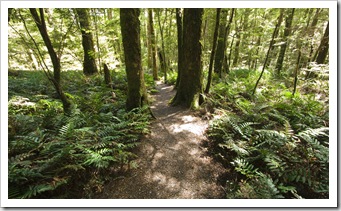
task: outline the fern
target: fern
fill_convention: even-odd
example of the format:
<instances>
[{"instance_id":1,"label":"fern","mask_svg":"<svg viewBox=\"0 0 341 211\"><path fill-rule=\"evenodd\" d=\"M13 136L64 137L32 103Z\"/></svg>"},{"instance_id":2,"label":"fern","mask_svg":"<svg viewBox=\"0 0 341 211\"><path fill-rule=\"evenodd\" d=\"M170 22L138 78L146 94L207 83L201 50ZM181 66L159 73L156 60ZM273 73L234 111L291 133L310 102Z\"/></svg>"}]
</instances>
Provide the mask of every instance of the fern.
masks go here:
<instances>
[{"instance_id":1,"label":"fern","mask_svg":"<svg viewBox=\"0 0 341 211\"><path fill-rule=\"evenodd\" d=\"M239 172L249 178L251 178L255 177L259 174L258 169L254 167L254 166L243 159L238 158L231 162L231 163L234 167L235 165L235 170Z\"/></svg>"}]
</instances>

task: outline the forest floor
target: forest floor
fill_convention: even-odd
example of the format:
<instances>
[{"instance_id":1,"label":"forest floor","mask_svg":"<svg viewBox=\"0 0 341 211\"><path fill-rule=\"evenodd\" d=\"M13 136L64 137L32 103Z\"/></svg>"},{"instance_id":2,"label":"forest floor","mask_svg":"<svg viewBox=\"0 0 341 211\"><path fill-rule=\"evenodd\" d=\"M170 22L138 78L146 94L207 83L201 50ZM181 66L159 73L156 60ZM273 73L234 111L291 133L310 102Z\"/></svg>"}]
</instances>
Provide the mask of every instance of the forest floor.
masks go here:
<instances>
[{"instance_id":1,"label":"forest floor","mask_svg":"<svg viewBox=\"0 0 341 211\"><path fill-rule=\"evenodd\" d=\"M103 191L95 197L97 198L124 199L200 199L225 198L224 188L217 182L220 175L224 173L223 167L214 161L208 154L204 144L207 140L205 136L205 131L208 126L208 121L198 117L195 112L179 106L174 107L169 105L170 99L174 96L175 92L172 86L166 85L158 82L156 87L159 92L151 97L155 98L151 108L157 119L152 121L150 127L150 133L142 138L141 143L134 152L138 157L136 161L139 166L135 169L129 170L122 176L114 179L104 186Z\"/></svg>"}]
</instances>

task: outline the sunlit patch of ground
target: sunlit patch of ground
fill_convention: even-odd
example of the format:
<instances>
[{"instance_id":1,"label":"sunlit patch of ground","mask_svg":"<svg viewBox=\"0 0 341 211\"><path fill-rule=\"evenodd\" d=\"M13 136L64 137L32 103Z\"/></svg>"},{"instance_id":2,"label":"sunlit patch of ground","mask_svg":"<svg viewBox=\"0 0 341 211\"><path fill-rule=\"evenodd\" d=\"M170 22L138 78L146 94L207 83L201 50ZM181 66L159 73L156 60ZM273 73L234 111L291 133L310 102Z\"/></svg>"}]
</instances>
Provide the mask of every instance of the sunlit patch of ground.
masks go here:
<instances>
[{"instance_id":1,"label":"sunlit patch of ground","mask_svg":"<svg viewBox=\"0 0 341 211\"><path fill-rule=\"evenodd\" d=\"M153 122L150 129L151 133L146 136L142 141L140 146L136 153L140 157L137 161L139 167L132 171L128 172L125 178L116 180L109 184L98 198L131 198L154 199L167 199L224 198L224 191L216 182L219 175L224 171L222 167L213 162L211 158L206 156L204 147L202 149L202 141L206 139L204 135L209 123L198 117L194 116L192 111L179 107L172 107L168 105L169 101L174 94L173 87L160 84L158 86L159 92L155 97L152 109L158 119Z\"/></svg>"}]
</instances>

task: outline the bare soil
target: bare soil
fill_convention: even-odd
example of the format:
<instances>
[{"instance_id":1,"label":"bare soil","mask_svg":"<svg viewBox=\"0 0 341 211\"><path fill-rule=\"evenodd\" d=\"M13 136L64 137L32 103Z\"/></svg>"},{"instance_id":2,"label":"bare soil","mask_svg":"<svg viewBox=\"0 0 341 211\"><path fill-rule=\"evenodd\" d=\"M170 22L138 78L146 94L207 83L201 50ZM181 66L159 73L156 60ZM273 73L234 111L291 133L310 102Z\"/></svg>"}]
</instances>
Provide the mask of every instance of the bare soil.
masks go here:
<instances>
[{"instance_id":1,"label":"bare soil","mask_svg":"<svg viewBox=\"0 0 341 211\"><path fill-rule=\"evenodd\" d=\"M169 105L169 102L175 93L172 86L159 83L158 81L157 88L159 92L153 96L155 100L151 108L157 119L152 122L150 128L151 133L142 138L140 146L136 149L138 167L127 172L121 177L115 178L106 185L101 193L95 198L126 199L214 199L224 198L224 191L217 181L219 176L224 173L223 167L208 156L207 150L202 143L206 141L205 132L208 126L208 122L199 117L192 111L179 106L174 107Z\"/></svg>"}]
</instances>

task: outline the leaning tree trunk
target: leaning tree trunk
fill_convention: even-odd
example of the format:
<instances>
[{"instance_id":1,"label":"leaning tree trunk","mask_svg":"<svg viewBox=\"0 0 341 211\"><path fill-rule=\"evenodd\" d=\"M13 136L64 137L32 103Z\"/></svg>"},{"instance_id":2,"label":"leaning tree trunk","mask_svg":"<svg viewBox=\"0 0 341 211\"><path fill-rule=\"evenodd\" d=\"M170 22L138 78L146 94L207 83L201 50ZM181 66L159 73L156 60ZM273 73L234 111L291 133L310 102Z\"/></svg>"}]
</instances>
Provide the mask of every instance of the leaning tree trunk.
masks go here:
<instances>
[{"instance_id":1,"label":"leaning tree trunk","mask_svg":"<svg viewBox=\"0 0 341 211\"><path fill-rule=\"evenodd\" d=\"M126 8L124 9L120 9L120 22L122 38L124 50L124 54L126 70L127 77L128 83L128 92L126 104L126 109L129 111L135 108L142 107L143 103L147 101L146 92L144 82L144 77L142 69L141 58L140 28L140 23L139 19L140 11L139 9L130 9Z\"/></svg>"},{"instance_id":2,"label":"leaning tree trunk","mask_svg":"<svg viewBox=\"0 0 341 211\"><path fill-rule=\"evenodd\" d=\"M257 81L253 90L252 94L253 96L255 92L259 82L262 77L263 74L267 65L269 57L272 47L273 46L275 37L278 32L279 27L283 17L283 13L281 11L279 16L278 19L278 20L272 35L272 39L271 39L270 43L266 56L261 73Z\"/></svg>"},{"instance_id":3,"label":"leaning tree trunk","mask_svg":"<svg viewBox=\"0 0 341 211\"><path fill-rule=\"evenodd\" d=\"M181 77L179 87L177 91L176 95L173 100L173 105L181 104L189 108L196 108L199 104L199 98L202 90L202 63L201 59L202 51L202 47L200 42L201 34L201 27L202 23L203 9L198 8L194 9L184 8L183 34L183 43L184 55L183 53L184 62L183 64L185 68L181 70Z\"/></svg>"},{"instance_id":4,"label":"leaning tree trunk","mask_svg":"<svg viewBox=\"0 0 341 211\"><path fill-rule=\"evenodd\" d=\"M47 32L47 29L44 16L44 12L42 8L39 8L40 18L35 8L30 8L30 12L32 16L33 17L42 37L45 44L48 50L53 66L54 71L53 72L53 77L49 77L49 80L52 82L59 97L62 102L63 106L64 113L68 114L69 112L70 114L71 104L68 100L61 87L60 80L61 69L60 60L57 55L54 49L51 41Z\"/></svg>"},{"instance_id":5,"label":"leaning tree trunk","mask_svg":"<svg viewBox=\"0 0 341 211\"><path fill-rule=\"evenodd\" d=\"M212 79L212 74L213 64L215 53L216 48L217 44L218 30L219 29L220 15L221 9L219 8L217 8L216 13L216 18L215 29L213 37L213 44L210 58L209 69L207 83L205 91L206 94L210 93L209 92Z\"/></svg>"},{"instance_id":6,"label":"leaning tree trunk","mask_svg":"<svg viewBox=\"0 0 341 211\"><path fill-rule=\"evenodd\" d=\"M90 75L94 74L98 72L95 59L95 52L92 33L91 34L89 15L87 9L83 8L81 9L76 9L77 14L78 14L80 26L81 27L82 39L82 44L84 51L83 71L85 75Z\"/></svg>"},{"instance_id":7,"label":"leaning tree trunk","mask_svg":"<svg viewBox=\"0 0 341 211\"><path fill-rule=\"evenodd\" d=\"M284 8L281 8L280 11L279 17L275 28L276 30L274 32L273 36L273 40L277 39L279 32L280 27L282 23L284 14ZM266 67L271 64L271 60L275 57L276 57L276 55L274 49L275 49L274 42L273 43L273 44L271 48L269 53L271 53L268 56L268 60L266 64L265 63L265 67Z\"/></svg>"},{"instance_id":8,"label":"leaning tree trunk","mask_svg":"<svg viewBox=\"0 0 341 211\"><path fill-rule=\"evenodd\" d=\"M286 17L284 33L283 36L284 36L283 41L284 42L280 49L279 55L277 60L276 69L276 75L279 76L282 68L284 59L285 53L288 43L287 44L289 35L290 37L291 30L291 26L294 14L295 8L292 8L290 14Z\"/></svg>"},{"instance_id":9,"label":"leaning tree trunk","mask_svg":"<svg viewBox=\"0 0 341 211\"><path fill-rule=\"evenodd\" d=\"M176 16L177 30L178 48L178 66L177 64L178 71L177 79L176 81L175 88L176 90L179 86L181 77L181 71L183 67L183 29L183 20L181 10L182 9L176 8Z\"/></svg>"},{"instance_id":10,"label":"leaning tree trunk","mask_svg":"<svg viewBox=\"0 0 341 211\"><path fill-rule=\"evenodd\" d=\"M326 29L324 35L321 41L320 45L318 49L318 54L316 59L316 63L321 64L323 64L324 63L326 58L328 54L329 44L329 20Z\"/></svg>"}]
</instances>

